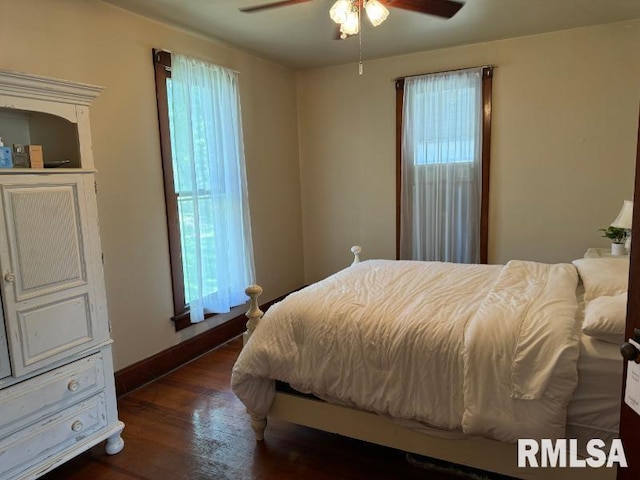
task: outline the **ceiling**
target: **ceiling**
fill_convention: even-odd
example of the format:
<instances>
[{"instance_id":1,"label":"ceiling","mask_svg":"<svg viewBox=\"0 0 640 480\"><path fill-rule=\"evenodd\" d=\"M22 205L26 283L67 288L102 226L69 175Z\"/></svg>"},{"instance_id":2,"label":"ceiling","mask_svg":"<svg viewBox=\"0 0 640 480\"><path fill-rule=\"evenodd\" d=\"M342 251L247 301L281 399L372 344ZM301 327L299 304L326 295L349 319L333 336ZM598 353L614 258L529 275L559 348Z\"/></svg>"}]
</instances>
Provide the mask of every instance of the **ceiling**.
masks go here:
<instances>
[{"instance_id":1,"label":"ceiling","mask_svg":"<svg viewBox=\"0 0 640 480\"><path fill-rule=\"evenodd\" d=\"M336 26L328 16L329 9L335 0L320 0L250 13L242 13L237 8L271 3L275 0L102 0L124 9L222 41L294 69L306 69L355 62L359 55L359 41L357 36L344 40L335 40ZM534 34L578 27L640 18L640 0L466 0L465 6L452 18L447 19L391 8L389 17L383 24L374 28L363 19L362 54L364 60L433 49Z\"/></svg>"}]
</instances>

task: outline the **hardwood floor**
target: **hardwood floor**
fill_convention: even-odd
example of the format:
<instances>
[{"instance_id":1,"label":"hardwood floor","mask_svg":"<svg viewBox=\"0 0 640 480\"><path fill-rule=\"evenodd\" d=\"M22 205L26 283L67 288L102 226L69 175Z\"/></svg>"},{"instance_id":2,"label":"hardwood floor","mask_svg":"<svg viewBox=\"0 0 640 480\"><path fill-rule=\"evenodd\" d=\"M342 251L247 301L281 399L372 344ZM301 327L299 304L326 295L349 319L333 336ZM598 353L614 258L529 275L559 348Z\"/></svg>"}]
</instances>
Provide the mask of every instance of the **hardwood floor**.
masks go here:
<instances>
[{"instance_id":1,"label":"hardwood floor","mask_svg":"<svg viewBox=\"0 0 640 480\"><path fill-rule=\"evenodd\" d=\"M120 418L126 425L124 432L125 449L117 455L106 456L101 444L41 478L48 480L174 480L227 479L234 480L257 479L263 480L408 479L448 480L458 478L489 479L488 475L461 476L410 466L402 452L274 420L270 421L264 442L256 442L243 406L229 388L231 368L241 348L241 339L236 339L163 377L119 399Z\"/></svg>"}]
</instances>

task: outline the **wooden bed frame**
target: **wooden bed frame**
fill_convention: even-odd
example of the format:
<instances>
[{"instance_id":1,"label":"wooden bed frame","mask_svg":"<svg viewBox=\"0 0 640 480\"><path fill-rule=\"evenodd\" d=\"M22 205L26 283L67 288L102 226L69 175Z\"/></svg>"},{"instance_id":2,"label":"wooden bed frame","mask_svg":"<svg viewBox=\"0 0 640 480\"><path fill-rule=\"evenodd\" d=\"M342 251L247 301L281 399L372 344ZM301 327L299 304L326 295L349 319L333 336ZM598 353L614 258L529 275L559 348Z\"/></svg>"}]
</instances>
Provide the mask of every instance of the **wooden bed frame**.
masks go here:
<instances>
[{"instance_id":1,"label":"wooden bed frame","mask_svg":"<svg viewBox=\"0 0 640 480\"><path fill-rule=\"evenodd\" d=\"M289 393L277 392L274 401L266 417L251 417L251 425L258 441L264 440L264 435L267 424L267 417L273 418L401 450L483 470L528 480L616 480L616 468L517 468L517 445L484 438L474 437L449 438L404 427L383 416ZM245 344L250 337L263 315L258 305L258 298L263 289L257 285L251 285L245 290L251 301L247 313L247 330L243 337ZM361 247L355 246L351 250L354 255L354 264L359 262Z\"/></svg>"}]
</instances>

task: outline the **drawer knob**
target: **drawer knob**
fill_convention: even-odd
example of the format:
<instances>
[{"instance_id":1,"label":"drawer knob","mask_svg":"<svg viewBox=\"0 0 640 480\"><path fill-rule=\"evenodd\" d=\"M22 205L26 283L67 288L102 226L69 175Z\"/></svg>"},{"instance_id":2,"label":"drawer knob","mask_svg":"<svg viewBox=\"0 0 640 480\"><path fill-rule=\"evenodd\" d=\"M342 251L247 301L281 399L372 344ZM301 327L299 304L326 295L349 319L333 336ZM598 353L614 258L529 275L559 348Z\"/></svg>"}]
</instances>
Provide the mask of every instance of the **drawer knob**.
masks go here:
<instances>
[{"instance_id":1,"label":"drawer knob","mask_svg":"<svg viewBox=\"0 0 640 480\"><path fill-rule=\"evenodd\" d=\"M13 272L9 272L4 275L4 280L9 283L13 283L15 280L15 274L11 273Z\"/></svg>"},{"instance_id":2,"label":"drawer knob","mask_svg":"<svg viewBox=\"0 0 640 480\"><path fill-rule=\"evenodd\" d=\"M68 384L67 387L69 391L74 392L78 390L79 386L79 385L78 381L74 379L75 380L71 380Z\"/></svg>"},{"instance_id":3,"label":"drawer knob","mask_svg":"<svg viewBox=\"0 0 640 480\"><path fill-rule=\"evenodd\" d=\"M79 432L83 429L83 425L81 421L78 420L72 423L71 428L74 432Z\"/></svg>"}]
</instances>

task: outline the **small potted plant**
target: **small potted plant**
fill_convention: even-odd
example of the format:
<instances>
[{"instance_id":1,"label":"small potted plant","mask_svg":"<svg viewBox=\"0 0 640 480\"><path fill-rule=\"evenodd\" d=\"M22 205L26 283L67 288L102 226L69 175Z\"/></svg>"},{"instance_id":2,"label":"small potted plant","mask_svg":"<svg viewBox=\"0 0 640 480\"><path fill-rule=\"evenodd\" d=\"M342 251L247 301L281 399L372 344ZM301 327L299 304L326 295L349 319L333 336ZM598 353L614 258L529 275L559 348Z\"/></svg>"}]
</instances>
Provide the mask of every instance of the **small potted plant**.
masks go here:
<instances>
[{"instance_id":1,"label":"small potted plant","mask_svg":"<svg viewBox=\"0 0 640 480\"><path fill-rule=\"evenodd\" d=\"M624 243L627 235L626 229L610 226L608 228L599 230L603 232L603 237L609 238L612 242L611 247L611 255L625 255L626 253L625 247Z\"/></svg>"}]
</instances>

